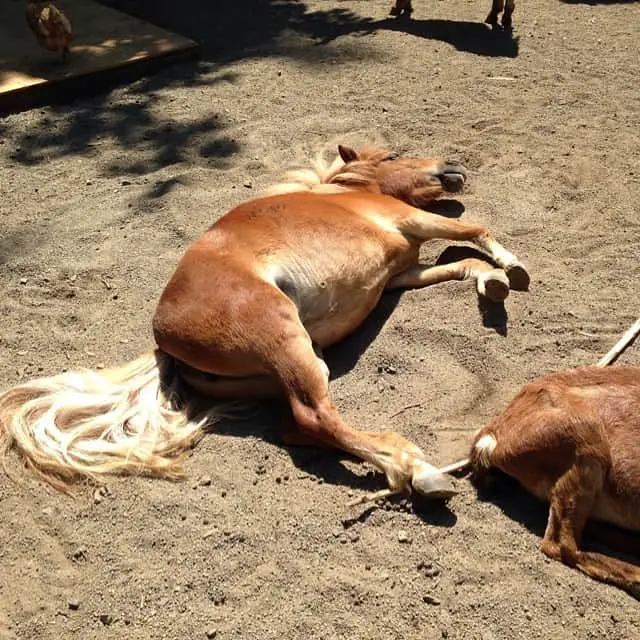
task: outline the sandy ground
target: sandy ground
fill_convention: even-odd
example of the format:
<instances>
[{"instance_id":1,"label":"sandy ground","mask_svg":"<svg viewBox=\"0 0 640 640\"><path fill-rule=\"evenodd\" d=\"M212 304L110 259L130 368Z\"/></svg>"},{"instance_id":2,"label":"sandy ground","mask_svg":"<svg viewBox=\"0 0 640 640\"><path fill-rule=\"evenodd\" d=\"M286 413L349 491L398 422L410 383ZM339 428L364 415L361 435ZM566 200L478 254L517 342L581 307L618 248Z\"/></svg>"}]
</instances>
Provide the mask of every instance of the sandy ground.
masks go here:
<instances>
[{"instance_id":1,"label":"sandy ground","mask_svg":"<svg viewBox=\"0 0 640 640\"><path fill-rule=\"evenodd\" d=\"M515 16L517 41L485 30L486 2L415 1L414 22L401 24L385 20L391 0L282 2L238 0L214 12L204 0L111 2L202 42L202 61L181 65L112 92L64 106L38 109L0 119L0 386L78 366L110 365L130 360L151 346L150 320L157 298L185 247L215 219L327 145L371 136L406 154L458 156L472 169L463 218L483 222L531 268L532 291L512 294L503 309L480 310L472 284L451 283L382 300L375 323L332 353L335 399L347 420L366 428L398 430L421 445L438 464L464 455L471 433L499 411L522 384L540 374L597 361L638 314L640 225L636 208L640 193L640 6L635 3L602 5L535 0L519 3ZM269 417L206 437L191 458L185 483L118 477L109 482L110 495L96 505L88 489L73 501L30 479L18 486L0 476L0 639L305 638L623 639L640 637L640 608L631 597L548 560L539 551L546 510L515 487L499 485L491 501L480 501L466 481L448 506L395 503L379 509L346 507L348 499L384 485L379 474L329 451L283 449L271 434L277 418ZM433 242L424 258L434 260L447 245ZM622 361L640 364L637 346Z\"/></svg>"}]
</instances>

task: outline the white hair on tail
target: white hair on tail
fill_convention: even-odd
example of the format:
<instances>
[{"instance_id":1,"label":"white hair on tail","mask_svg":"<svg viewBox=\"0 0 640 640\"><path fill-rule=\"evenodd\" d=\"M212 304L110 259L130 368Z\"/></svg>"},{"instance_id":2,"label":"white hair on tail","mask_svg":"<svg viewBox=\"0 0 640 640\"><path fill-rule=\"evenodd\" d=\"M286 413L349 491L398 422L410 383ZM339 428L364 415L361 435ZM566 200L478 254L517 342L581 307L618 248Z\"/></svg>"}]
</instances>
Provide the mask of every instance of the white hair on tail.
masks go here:
<instances>
[{"instance_id":1,"label":"white hair on tail","mask_svg":"<svg viewBox=\"0 0 640 640\"><path fill-rule=\"evenodd\" d=\"M485 468L489 468L492 466L491 457L497 445L497 441L494 435L490 433L486 433L478 439L474 446L474 456L478 464Z\"/></svg>"},{"instance_id":2,"label":"white hair on tail","mask_svg":"<svg viewBox=\"0 0 640 640\"><path fill-rule=\"evenodd\" d=\"M180 458L201 438L203 425L212 419L211 415L202 416L195 422L176 406L175 398L161 384L161 369L166 356L158 352L146 355L123 367L103 372L85 371L69 372L19 385L0 395L0 455L5 465L8 449L15 448L28 466L56 488L67 491L71 481L80 477L94 477L108 473L132 473L174 478L181 477Z\"/></svg>"}]
</instances>

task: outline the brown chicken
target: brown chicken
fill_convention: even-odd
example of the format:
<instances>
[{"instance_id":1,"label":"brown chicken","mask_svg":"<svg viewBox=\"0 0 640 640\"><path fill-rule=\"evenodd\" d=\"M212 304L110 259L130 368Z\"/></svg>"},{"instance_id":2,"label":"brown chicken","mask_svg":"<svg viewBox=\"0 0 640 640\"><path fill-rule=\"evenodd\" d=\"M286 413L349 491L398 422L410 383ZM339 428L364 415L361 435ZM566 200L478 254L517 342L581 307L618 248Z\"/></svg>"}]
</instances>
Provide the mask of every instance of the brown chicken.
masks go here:
<instances>
[{"instance_id":1,"label":"brown chicken","mask_svg":"<svg viewBox=\"0 0 640 640\"><path fill-rule=\"evenodd\" d=\"M70 22L64 13L52 1L34 0L27 0L26 17L29 26L34 33L40 45L47 50L62 53L62 62L66 61L69 51L69 46L73 38L72 30Z\"/></svg>"}]
</instances>

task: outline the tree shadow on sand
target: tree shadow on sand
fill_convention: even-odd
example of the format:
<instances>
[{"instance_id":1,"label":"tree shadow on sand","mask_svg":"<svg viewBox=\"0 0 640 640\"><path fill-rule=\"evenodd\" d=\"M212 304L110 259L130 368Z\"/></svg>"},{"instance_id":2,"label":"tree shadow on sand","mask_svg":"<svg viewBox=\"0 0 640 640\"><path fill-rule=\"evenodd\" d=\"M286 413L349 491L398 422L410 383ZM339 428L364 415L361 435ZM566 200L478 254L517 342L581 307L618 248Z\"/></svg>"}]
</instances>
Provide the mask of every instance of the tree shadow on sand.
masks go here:
<instances>
[{"instance_id":1,"label":"tree shadow on sand","mask_svg":"<svg viewBox=\"0 0 640 640\"><path fill-rule=\"evenodd\" d=\"M47 103L52 112L34 113L33 121L0 150L9 161L31 166L67 155L94 155L99 153L100 139L111 135L123 150L136 150L108 171L119 175L148 173L181 161L192 151L195 139L201 146L196 153L218 164L223 163L239 150L239 142L224 133L226 124L219 113L195 122L174 121L161 107L172 100L166 89L186 87L196 89L236 81L238 75L225 69L225 65L243 58L277 56L300 57L310 64L322 61L321 51L309 46L308 37L302 43L292 28L306 11L304 3L284 0L277 2L255 0L217 5L204 0L186 0L178 6L175 2L115 1L104 3L196 40L200 45L201 60L186 60L169 67L160 59L91 74L67 78L62 82L34 89L34 95L21 104L19 95L0 96L0 113L5 114ZM365 47L359 48L346 45L340 49L340 60L366 56L371 52ZM129 84L116 100L111 100L110 90L123 84ZM9 140L18 123L8 122L4 127L4 134ZM152 71L158 73L139 79L142 75ZM327 13L327 21L332 22L331 12ZM93 55L90 49L82 55Z\"/></svg>"},{"instance_id":2,"label":"tree shadow on sand","mask_svg":"<svg viewBox=\"0 0 640 640\"><path fill-rule=\"evenodd\" d=\"M123 98L113 102L107 93L69 106L53 105L50 110L36 115L36 123L16 139L16 146L4 145L9 160L27 166L35 166L53 159L70 155L92 157L100 154L101 139L112 136L123 151L116 163L107 167L106 171L113 175L142 175L182 161L192 152L194 138L200 141L199 155L210 159L213 164L224 162L239 150L239 143L224 133L226 122L218 114L196 121L182 122L158 113L157 107L166 98L163 94L164 80L156 75L140 81L128 88ZM223 73L203 79L193 73L183 75L179 82L181 86L209 86L222 82L235 82L233 74ZM127 155L126 151L136 151Z\"/></svg>"},{"instance_id":3,"label":"tree shadow on sand","mask_svg":"<svg viewBox=\"0 0 640 640\"><path fill-rule=\"evenodd\" d=\"M516 57L519 45L510 32L491 28L482 22L471 22L443 20L415 20L403 18L387 18L379 20L341 8L310 12L304 3L291 0L238 0L234 2L213 4L206 0L183 0L179 6L172 0L99 0L105 4L197 41L204 60L230 61L254 55L263 55L268 51L286 53L287 44L295 50L295 34L311 36L320 46L348 34L371 34L379 30L401 31L423 38L445 42L460 50L479 55ZM304 56L306 47L302 47L296 54Z\"/></svg>"},{"instance_id":4,"label":"tree shadow on sand","mask_svg":"<svg viewBox=\"0 0 640 640\"><path fill-rule=\"evenodd\" d=\"M207 0L185 0L177 5L174 0L102 0L103 4L133 15L196 41L199 45L200 60L177 64L143 80L135 81L142 72L157 70L162 61L152 61L98 77L82 76L58 92L48 93L46 101L58 115L54 126L46 112L16 138L15 145L5 145L3 152L12 161L31 166L61 156L97 153L100 137L113 135L124 150L141 151L142 161L126 161L111 170L117 174L143 174L180 161L192 147L192 142L205 134L201 155L223 163L239 149L239 142L224 134L225 122L220 118L210 118L186 124L171 122L158 107L171 99L164 90L175 87L209 87L220 82L234 82L236 77L224 67L240 59L275 56L301 60L312 66L323 64L328 59L337 64L348 61L383 56L372 40L345 40L326 46L346 34L367 35L383 29L404 31L422 37L448 42L460 50L491 56L517 54L517 44L509 34L493 31L483 24L430 20L373 20L342 9L308 12L305 3L292 0L240 0L236 2L212 3ZM109 90L124 82L131 83L115 102L110 99ZM10 125L5 135L12 134Z\"/></svg>"}]
</instances>

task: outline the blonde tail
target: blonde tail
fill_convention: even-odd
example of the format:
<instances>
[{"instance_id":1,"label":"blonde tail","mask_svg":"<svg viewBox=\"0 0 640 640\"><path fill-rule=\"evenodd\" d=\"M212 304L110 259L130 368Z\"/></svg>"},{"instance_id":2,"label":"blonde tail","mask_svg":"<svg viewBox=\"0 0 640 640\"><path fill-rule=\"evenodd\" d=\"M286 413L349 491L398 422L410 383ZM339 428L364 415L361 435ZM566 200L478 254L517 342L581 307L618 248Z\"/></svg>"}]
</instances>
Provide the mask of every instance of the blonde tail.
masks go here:
<instances>
[{"instance_id":1,"label":"blonde tail","mask_svg":"<svg viewBox=\"0 0 640 640\"><path fill-rule=\"evenodd\" d=\"M85 371L70 372L29 382L15 387L0 395L0 456L4 465L9 449L15 449L28 466L50 484L63 491L69 490L71 482L83 477L95 478L106 473L146 474L168 478L179 478L181 457L201 438L204 419L197 422L190 421L185 412L177 409L174 395L163 387L161 377L169 357L157 352L146 355L123 367L103 372Z\"/></svg>"}]
</instances>

